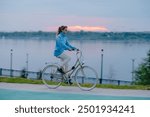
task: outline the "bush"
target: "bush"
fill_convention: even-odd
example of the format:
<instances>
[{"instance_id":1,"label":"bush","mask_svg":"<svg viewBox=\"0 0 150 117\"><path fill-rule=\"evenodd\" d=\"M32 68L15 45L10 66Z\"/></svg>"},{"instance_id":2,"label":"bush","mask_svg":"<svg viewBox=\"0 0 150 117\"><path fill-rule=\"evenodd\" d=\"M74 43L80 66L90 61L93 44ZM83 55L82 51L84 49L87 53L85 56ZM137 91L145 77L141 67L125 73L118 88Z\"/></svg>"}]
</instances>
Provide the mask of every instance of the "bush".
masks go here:
<instances>
[{"instance_id":1,"label":"bush","mask_svg":"<svg viewBox=\"0 0 150 117\"><path fill-rule=\"evenodd\" d=\"M138 68L135 72L135 83L137 84L146 85L150 85L150 49L147 54L147 58L144 59L143 63L140 64Z\"/></svg>"}]
</instances>

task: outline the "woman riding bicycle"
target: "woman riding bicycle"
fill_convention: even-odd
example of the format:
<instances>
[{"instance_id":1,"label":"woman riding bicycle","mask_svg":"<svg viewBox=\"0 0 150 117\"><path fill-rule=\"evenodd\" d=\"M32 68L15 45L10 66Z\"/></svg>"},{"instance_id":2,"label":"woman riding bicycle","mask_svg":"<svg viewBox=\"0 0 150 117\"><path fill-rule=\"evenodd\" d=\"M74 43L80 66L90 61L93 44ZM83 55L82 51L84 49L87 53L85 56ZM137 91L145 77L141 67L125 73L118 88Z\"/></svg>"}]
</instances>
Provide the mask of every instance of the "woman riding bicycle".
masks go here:
<instances>
[{"instance_id":1,"label":"woman riding bicycle","mask_svg":"<svg viewBox=\"0 0 150 117\"><path fill-rule=\"evenodd\" d=\"M61 68L60 66L56 64L52 64L48 65L43 69L42 74L42 79L45 85L50 88L53 89L54 89L60 86L62 82L72 85L74 83L70 80L74 79L74 81L79 87L80 88L87 91L92 90L96 85L98 80L98 76L96 71L92 68L89 66L85 66L81 60L80 60L82 56L82 52L77 49L69 44L68 39L66 36L67 30L67 26L62 26L58 28L58 32L56 38L56 44L55 48L54 55L62 61ZM69 70L68 69L68 62L69 62L71 58L65 52L66 50L70 51L77 50L76 53L77 58L76 62L73 67Z\"/></svg>"},{"instance_id":2,"label":"woman riding bicycle","mask_svg":"<svg viewBox=\"0 0 150 117\"><path fill-rule=\"evenodd\" d=\"M56 37L56 43L54 52L54 56L56 56L58 58L62 61L60 71L67 71L68 69L68 63L71 59L71 57L65 53L66 50L70 51L77 50L75 49L79 50L77 48L72 46L72 45L69 44L68 39L66 35L67 31L67 26L60 26L58 29L58 31Z\"/></svg>"}]
</instances>

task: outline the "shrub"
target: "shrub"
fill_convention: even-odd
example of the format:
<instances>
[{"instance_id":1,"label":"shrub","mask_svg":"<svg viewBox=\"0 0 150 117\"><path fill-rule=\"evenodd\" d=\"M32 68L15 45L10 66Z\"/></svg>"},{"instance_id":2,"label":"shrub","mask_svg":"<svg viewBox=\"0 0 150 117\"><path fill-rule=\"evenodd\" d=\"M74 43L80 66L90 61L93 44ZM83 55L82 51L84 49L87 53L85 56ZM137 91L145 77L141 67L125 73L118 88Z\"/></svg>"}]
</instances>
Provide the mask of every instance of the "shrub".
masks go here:
<instances>
[{"instance_id":1,"label":"shrub","mask_svg":"<svg viewBox=\"0 0 150 117\"><path fill-rule=\"evenodd\" d=\"M142 61L144 62L140 64L138 68L135 72L135 83L138 84L146 85L150 85L150 49L147 54L147 58L146 58Z\"/></svg>"}]
</instances>

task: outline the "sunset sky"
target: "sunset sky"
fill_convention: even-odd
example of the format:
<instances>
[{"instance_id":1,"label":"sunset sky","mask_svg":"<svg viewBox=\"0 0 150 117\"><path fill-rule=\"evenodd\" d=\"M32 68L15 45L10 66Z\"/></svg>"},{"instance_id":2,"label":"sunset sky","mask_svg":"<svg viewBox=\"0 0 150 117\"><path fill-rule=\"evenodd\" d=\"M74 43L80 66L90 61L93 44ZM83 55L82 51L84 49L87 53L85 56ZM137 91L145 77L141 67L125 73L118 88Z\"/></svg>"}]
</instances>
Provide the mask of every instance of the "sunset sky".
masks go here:
<instances>
[{"instance_id":1,"label":"sunset sky","mask_svg":"<svg viewBox=\"0 0 150 117\"><path fill-rule=\"evenodd\" d=\"M59 26L64 25L69 26L69 31L77 31L81 30L90 31L104 31L102 32L109 31L150 31L150 0L0 0L0 31L40 31L38 30L45 31L56 31Z\"/></svg>"}]
</instances>

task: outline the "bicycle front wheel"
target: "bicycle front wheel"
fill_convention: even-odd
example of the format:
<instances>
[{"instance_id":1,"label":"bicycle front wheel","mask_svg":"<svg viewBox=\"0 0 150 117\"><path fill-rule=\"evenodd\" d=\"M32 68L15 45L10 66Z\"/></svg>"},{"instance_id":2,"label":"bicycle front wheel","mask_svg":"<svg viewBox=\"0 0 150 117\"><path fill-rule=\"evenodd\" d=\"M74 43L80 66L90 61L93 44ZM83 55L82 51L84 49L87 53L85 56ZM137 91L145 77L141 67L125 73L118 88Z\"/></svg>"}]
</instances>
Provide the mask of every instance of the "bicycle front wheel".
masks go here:
<instances>
[{"instance_id":1,"label":"bicycle front wheel","mask_svg":"<svg viewBox=\"0 0 150 117\"><path fill-rule=\"evenodd\" d=\"M88 66L84 66L80 68L76 71L75 76L75 78L76 82L80 89L87 91L92 90L94 88L95 88L96 85L98 81L98 75L96 71L92 68Z\"/></svg>"},{"instance_id":2,"label":"bicycle front wheel","mask_svg":"<svg viewBox=\"0 0 150 117\"><path fill-rule=\"evenodd\" d=\"M49 88L54 89L60 86L62 81L62 75L58 70L59 67L56 65L49 65L45 67L42 72L42 80L45 85Z\"/></svg>"}]
</instances>

